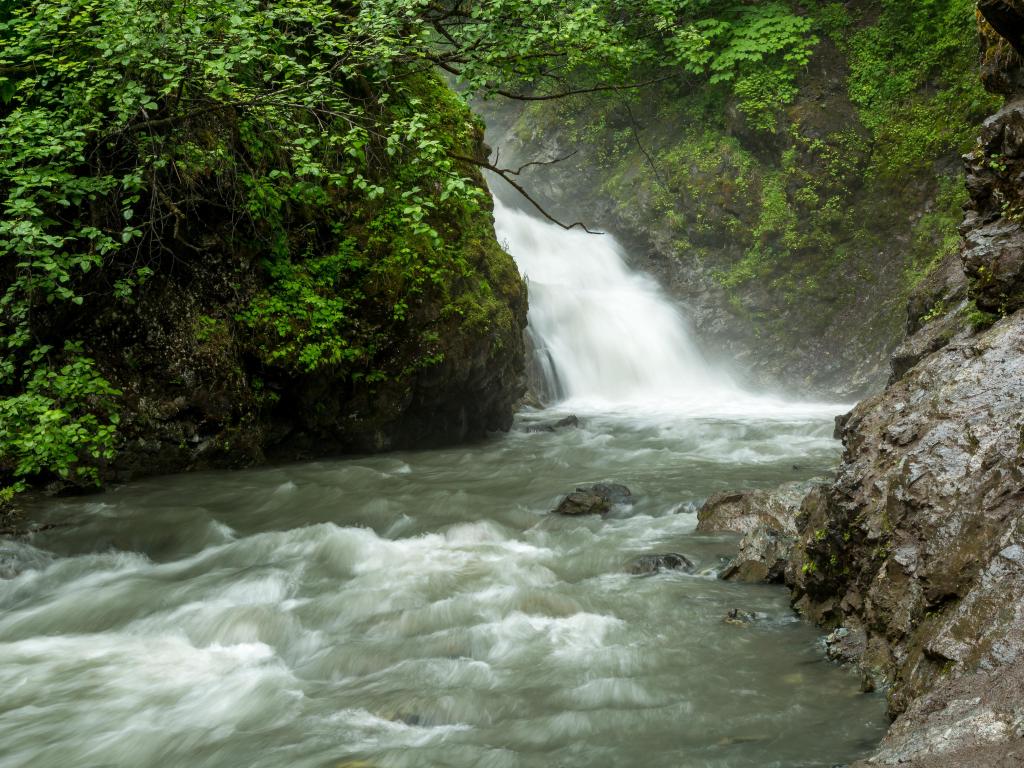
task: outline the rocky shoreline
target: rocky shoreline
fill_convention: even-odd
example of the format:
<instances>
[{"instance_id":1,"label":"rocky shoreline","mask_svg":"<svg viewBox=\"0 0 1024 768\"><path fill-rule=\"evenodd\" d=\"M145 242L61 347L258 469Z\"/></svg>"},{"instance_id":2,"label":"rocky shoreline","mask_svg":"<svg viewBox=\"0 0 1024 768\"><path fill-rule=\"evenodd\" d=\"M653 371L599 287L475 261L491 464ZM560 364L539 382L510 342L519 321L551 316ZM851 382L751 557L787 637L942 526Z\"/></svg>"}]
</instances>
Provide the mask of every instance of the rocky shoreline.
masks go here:
<instances>
[{"instance_id":1,"label":"rocky shoreline","mask_svg":"<svg viewBox=\"0 0 1024 768\"><path fill-rule=\"evenodd\" d=\"M889 386L837 420L837 435L844 443L843 461L834 480L814 486L802 499L794 500L792 491L718 494L701 509L699 530L732 530L744 533L738 557L722 577L785 582L798 612L831 631L827 641L830 657L860 665L867 689L878 684L886 690L893 724L877 751L857 766L1016 766L1024 764L1024 308L1024 123L1023 80L1024 2L979 2L983 79L990 89L1010 96L1005 106L984 123L977 148L965 157L970 198L962 228L965 244L920 287L908 305L907 337L894 354Z\"/></svg>"}]
</instances>

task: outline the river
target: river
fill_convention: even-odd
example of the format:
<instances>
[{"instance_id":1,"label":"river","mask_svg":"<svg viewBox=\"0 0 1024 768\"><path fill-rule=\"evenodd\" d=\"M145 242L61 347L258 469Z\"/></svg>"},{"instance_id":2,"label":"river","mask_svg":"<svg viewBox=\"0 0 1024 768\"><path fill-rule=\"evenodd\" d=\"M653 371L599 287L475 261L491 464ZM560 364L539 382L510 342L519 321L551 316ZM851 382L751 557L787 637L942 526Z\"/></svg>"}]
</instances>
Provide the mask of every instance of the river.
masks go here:
<instances>
[{"instance_id":1,"label":"river","mask_svg":"<svg viewBox=\"0 0 1024 768\"><path fill-rule=\"evenodd\" d=\"M613 239L563 231L498 205L498 230L531 283L531 330L553 404L520 412L512 431L472 446L145 480L92 497L43 501L30 511L35 521L54 527L0 546L0 767L132 766L368 768L372 766L687 768L833 766L871 751L887 726L881 695L860 693L858 675L825 661L818 631L794 617L784 588L723 583L714 576L735 549L736 536L695 534L696 508L711 492L736 487L765 487L826 473L839 457L831 420L843 407L751 395L703 360L684 321L653 282L629 269ZM579 482L624 482L636 500L604 517L562 518L548 513ZM695 562L695 571L638 576L625 572L631 556L675 551ZM758 620L740 627L722 621L732 608L755 612ZM548 431L547 426L572 412L580 424Z\"/></svg>"}]
</instances>

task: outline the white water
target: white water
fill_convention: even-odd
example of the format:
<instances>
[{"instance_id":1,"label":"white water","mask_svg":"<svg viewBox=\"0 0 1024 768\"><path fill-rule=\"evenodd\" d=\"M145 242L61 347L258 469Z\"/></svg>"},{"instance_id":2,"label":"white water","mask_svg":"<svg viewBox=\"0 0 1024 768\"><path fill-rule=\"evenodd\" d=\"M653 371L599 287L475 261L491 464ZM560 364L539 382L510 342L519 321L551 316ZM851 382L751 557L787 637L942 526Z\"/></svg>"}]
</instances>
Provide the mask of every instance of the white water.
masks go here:
<instances>
[{"instance_id":1,"label":"white water","mask_svg":"<svg viewBox=\"0 0 1024 768\"><path fill-rule=\"evenodd\" d=\"M555 392L566 407L594 413L622 410L708 416L756 415L766 417L804 413L838 413L845 407L832 404L794 403L746 392L723 370L708 363L693 340L688 323L653 279L628 268L621 245L611 236L564 229L495 201L495 224L498 237L516 261L530 288L529 330L550 392Z\"/></svg>"}]
</instances>

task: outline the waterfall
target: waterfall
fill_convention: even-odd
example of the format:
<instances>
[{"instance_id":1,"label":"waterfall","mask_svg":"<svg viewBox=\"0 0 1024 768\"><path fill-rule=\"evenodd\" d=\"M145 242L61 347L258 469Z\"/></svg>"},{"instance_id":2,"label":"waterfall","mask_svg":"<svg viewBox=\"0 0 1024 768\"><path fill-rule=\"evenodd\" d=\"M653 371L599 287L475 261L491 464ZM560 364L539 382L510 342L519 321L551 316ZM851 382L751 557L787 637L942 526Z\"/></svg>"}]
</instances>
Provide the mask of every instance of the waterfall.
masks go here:
<instances>
[{"instance_id":1,"label":"waterfall","mask_svg":"<svg viewBox=\"0 0 1024 768\"><path fill-rule=\"evenodd\" d=\"M654 280L627 267L621 246L611 236L564 229L495 201L496 234L516 261L529 286L530 303L528 332L534 356L533 367L545 379L541 392L557 399L595 403L659 405L678 404L699 408L714 408L747 397L725 373L709 365L694 343L686 321Z\"/></svg>"}]
</instances>

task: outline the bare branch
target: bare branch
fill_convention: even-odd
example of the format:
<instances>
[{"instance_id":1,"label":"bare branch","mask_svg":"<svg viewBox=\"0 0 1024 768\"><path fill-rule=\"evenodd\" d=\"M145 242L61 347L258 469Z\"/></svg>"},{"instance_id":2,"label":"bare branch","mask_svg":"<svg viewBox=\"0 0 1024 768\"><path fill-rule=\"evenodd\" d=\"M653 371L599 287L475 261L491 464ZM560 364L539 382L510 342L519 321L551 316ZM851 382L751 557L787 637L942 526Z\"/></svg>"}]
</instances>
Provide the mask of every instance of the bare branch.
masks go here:
<instances>
[{"instance_id":1,"label":"bare branch","mask_svg":"<svg viewBox=\"0 0 1024 768\"><path fill-rule=\"evenodd\" d=\"M497 166L489 162L466 156L450 153L449 156L453 159L469 163L493 172L500 177L511 186L540 212L543 217L565 230L570 230L578 228L590 234L600 235L604 232L591 230L583 222L575 222L571 224L566 224L552 215L519 184L513 177L526 167L530 165L546 165L559 161L540 161L528 164L515 171Z\"/></svg>"},{"instance_id":2,"label":"bare branch","mask_svg":"<svg viewBox=\"0 0 1024 768\"><path fill-rule=\"evenodd\" d=\"M663 190L668 191L668 187L661 175L661 174L648 151L642 142L639 135L639 127L628 102L623 103L631 124L631 131L635 142L639 150L643 155L653 174L657 183L661 186Z\"/></svg>"},{"instance_id":3,"label":"bare branch","mask_svg":"<svg viewBox=\"0 0 1024 768\"><path fill-rule=\"evenodd\" d=\"M519 175L527 168L535 166L543 166L556 164L569 159L577 154L578 150L574 150L566 155L554 159L542 161L534 161L528 162L522 165L515 171L508 171L513 175ZM500 149L496 152L495 161L496 165L499 161L500 153Z\"/></svg>"},{"instance_id":4,"label":"bare branch","mask_svg":"<svg viewBox=\"0 0 1024 768\"><path fill-rule=\"evenodd\" d=\"M597 85L587 88L573 89L551 94L518 94L502 90L496 90L492 92L511 100L526 101L542 101L555 100L583 94L614 91L635 90L671 79L675 76L671 74L640 82L617 85Z\"/></svg>"}]
</instances>

